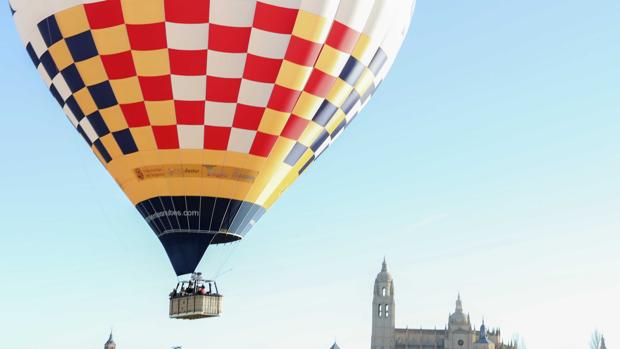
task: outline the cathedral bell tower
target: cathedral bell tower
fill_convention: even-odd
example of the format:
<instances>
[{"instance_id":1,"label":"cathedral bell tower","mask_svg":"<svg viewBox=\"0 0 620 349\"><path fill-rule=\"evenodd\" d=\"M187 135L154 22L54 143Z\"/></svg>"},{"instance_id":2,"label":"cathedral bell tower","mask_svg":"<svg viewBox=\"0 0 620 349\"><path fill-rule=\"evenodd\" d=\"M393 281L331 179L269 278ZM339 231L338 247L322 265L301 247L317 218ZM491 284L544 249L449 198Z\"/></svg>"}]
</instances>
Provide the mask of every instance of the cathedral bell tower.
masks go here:
<instances>
[{"instance_id":1,"label":"cathedral bell tower","mask_svg":"<svg viewBox=\"0 0 620 349\"><path fill-rule=\"evenodd\" d=\"M387 265L384 259L381 272L377 276L375 280L374 289L372 309L372 326L371 349L395 349L395 325L394 288L392 276L387 270Z\"/></svg>"}]
</instances>

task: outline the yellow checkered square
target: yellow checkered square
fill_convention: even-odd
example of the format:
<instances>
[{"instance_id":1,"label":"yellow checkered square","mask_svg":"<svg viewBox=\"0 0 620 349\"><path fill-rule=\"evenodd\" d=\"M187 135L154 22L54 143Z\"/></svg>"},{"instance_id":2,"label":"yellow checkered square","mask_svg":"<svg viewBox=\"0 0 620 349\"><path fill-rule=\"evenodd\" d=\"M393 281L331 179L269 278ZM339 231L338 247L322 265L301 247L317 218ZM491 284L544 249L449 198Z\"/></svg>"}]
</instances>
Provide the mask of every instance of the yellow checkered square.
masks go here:
<instances>
[{"instance_id":1,"label":"yellow checkered square","mask_svg":"<svg viewBox=\"0 0 620 349\"><path fill-rule=\"evenodd\" d=\"M281 66L281 68L276 81L276 84L291 89L298 91L302 90L306 84L312 72L312 67L307 67L299 65L290 61L284 60Z\"/></svg>"},{"instance_id":2,"label":"yellow checkered square","mask_svg":"<svg viewBox=\"0 0 620 349\"><path fill-rule=\"evenodd\" d=\"M340 125L342 121L346 119L346 115L342 109L338 109L336 113L325 127L331 136L339 124Z\"/></svg>"},{"instance_id":3,"label":"yellow checkered square","mask_svg":"<svg viewBox=\"0 0 620 349\"><path fill-rule=\"evenodd\" d=\"M351 55L357 59L358 61L363 62L369 63L372 59L376 51L376 47L373 44L372 40L366 33L362 33L359 37L356 45Z\"/></svg>"},{"instance_id":4,"label":"yellow checkered square","mask_svg":"<svg viewBox=\"0 0 620 349\"><path fill-rule=\"evenodd\" d=\"M108 78L102 61L99 55L86 60L76 63L77 68L84 82L88 86L92 86L107 80Z\"/></svg>"},{"instance_id":5,"label":"yellow checkered square","mask_svg":"<svg viewBox=\"0 0 620 349\"><path fill-rule=\"evenodd\" d=\"M320 43L325 41L330 31L332 22L324 17L305 11L301 10L298 15L296 21L292 34L293 35L313 42Z\"/></svg>"},{"instance_id":6,"label":"yellow checkered square","mask_svg":"<svg viewBox=\"0 0 620 349\"><path fill-rule=\"evenodd\" d=\"M126 129L128 126L124 116L119 106L118 105L109 108L103 109L99 111L102 117L110 131L114 132Z\"/></svg>"},{"instance_id":7,"label":"yellow checkered square","mask_svg":"<svg viewBox=\"0 0 620 349\"><path fill-rule=\"evenodd\" d=\"M56 14L55 17L63 37L67 38L90 30L89 24L83 5L75 6L62 11Z\"/></svg>"},{"instance_id":8,"label":"yellow checkered square","mask_svg":"<svg viewBox=\"0 0 620 349\"><path fill-rule=\"evenodd\" d=\"M259 126L258 131L261 132L273 135L279 135L282 131L287 122L290 115L289 113L281 112L271 109L267 108L264 113Z\"/></svg>"},{"instance_id":9,"label":"yellow checkered square","mask_svg":"<svg viewBox=\"0 0 620 349\"><path fill-rule=\"evenodd\" d=\"M97 107L88 89L84 88L72 94L80 107L84 115L89 115L96 111Z\"/></svg>"},{"instance_id":10,"label":"yellow checkered square","mask_svg":"<svg viewBox=\"0 0 620 349\"><path fill-rule=\"evenodd\" d=\"M330 103L338 107L342 106L353 89L354 88L341 79L337 78L332 88L326 98Z\"/></svg>"},{"instance_id":11,"label":"yellow checkered square","mask_svg":"<svg viewBox=\"0 0 620 349\"><path fill-rule=\"evenodd\" d=\"M130 49L130 44L126 27L125 25L121 25L103 29L93 29L91 32L99 53L103 55L109 55L129 51Z\"/></svg>"},{"instance_id":12,"label":"yellow checkered square","mask_svg":"<svg viewBox=\"0 0 620 349\"><path fill-rule=\"evenodd\" d=\"M165 20L164 0L122 0L122 6L125 23L130 24L148 24L164 22Z\"/></svg>"},{"instance_id":13,"label":"yellow checkered square","mask_svg":"<svg viewBox=\"0 0 620 349\"><path fill-rule=\"evenodd\" d=\"M58 69L61 71L68 67L70 65L74 63L73 57L72 56L65 41L64 40L60 40L49 48L48 50L52 57Z\"/></svg>"},{"instance_id":14,"label":"yellow checkered square","mask_svg":"<svg viewBox=\"0 0 620 349\"><path fill-rule=\"evenodd\" d=\"M364 95L369 89L374 84L375 76L367 67L360 77L355 86L355 90L361 95Z\"/></svg>"},{"instance_id":15,"label":"yellow checkered square","mask_svg":"<svg viewBox=\"0 0 620 349\"><path fill-rule=\"evenodd\" d=\"M177 123L176 118L175 106L173 101L146 101L145 104L151 125L161 126L170 125L174 125Z\"/></svg>"},{"instance_id":16,"label":"yellow checkered square","mask_svg":"<svg viewBox=\"0 0 620 349\"><path fill-rule=\"evenodd\" d=\"M322 50L315 67L323 72L327 74L335 77L339 76L339 75L346 63L349 58L348 54L340 51L327 45L325 45Z\"/></svg>"},{"instance_id":17,"label":"yellow checkered square","mask_svg":"<svg viewBox=\"0 0 620 349\"><path fill-rule=\"evenodd\" d=\"M124 155L123 154L112 134L111 133L109 134L104 136L100 138L101 143L102 143L108 152L112 159L116 159L121 157Z\"/></svg>"},{"instance_id":18,"label":"yellow checkered square","mask_svg":"<svg viewBox=\"0 0 620 349\"><path fill-rule=\"evenodd\" d=\"M270 154L269 159L271 161L277 162L279 163L283 161L288 155L296 143L294 140L291 140L284 137L279 137L274 146Z\"/></svg>"},{"instance_id":19,"label":"yellow checkered square","mask_svg":"<svg viewBox=\"0 0 620 349\"><path fill-rule=\"evenodd\" d=\"M308 148L300 158L293 168L294 168L294 171L297 172L311 159L314 154L312 150Z\"/></svg>"},{"instance_id":20,"label":"yellow checkered square","mask_svg":"<svg viewBox=\"0 0 620 349\"><path fill-rule=\"evenodd\" d=\"M324 131L323 127L314 122L309 122L305 130L300 137L299 140L300 143L308 147L309 147L313 144L320 134Z\"/></svg>"},{"instance_id":21,"label":"yellow checkered square","mask_svg":"<svg viewBox=\"0 0 620 349\"><path fill-rule=\"evenodd\" d=\"M131 77L123 79L109 80L117 100L119 104L129 104L139 102L141 102L143 99L141 88L138 77Z\"/></svg>"},{"instance_id":22,"label":"yellow checkered square","mask_svg":"<svg viewBox=\"0 0 620 349\"><path fill-rule=\"evenodd\" d=\"M311 120L314 116L320 107L324 100L324 99L313 95L305 91L301 93L301 94L292 113L298 116L307 120Z\"/></svg>"},{"instance_id":23,"label":"yellow checkered square","mask_svg":"<svg viewBox=\"0 0 620 349\"><path fill-rule=\"evenodd\" d=\"M154 136L152 129L149 125L144 127L136 127L129 129L139 150L143 151L146 150L156 150L157 148L156 142Z\"/></svg>"},{"instance_id":24,"label":"yellow checkered square","mask_svg":"<svg viewBox=\"0 0 620 349\"><path fill-rule=\"evenodd\" d=\"M132 51L132 54L136 71L139 76L161 76L170 74L170 66L168 50L166 49L160 49L162 50L140 51Z\"/></svg>"}]
</instances>

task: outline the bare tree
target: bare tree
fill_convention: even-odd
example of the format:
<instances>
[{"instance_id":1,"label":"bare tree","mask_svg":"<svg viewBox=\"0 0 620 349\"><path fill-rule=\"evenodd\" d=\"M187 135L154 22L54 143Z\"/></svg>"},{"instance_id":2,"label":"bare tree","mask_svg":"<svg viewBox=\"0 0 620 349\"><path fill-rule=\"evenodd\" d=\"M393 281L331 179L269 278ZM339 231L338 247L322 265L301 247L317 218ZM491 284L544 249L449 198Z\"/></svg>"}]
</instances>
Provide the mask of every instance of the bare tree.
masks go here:
<instances>
[{"instance_id":1,"label":"bare tree","mask_svg":"<svg viewBox=\"0 0 620 349\"><path fill-rule=\"evenodd\" d=\"M602 333L597 330L596 330L592 333L590 341L590 349L601 349L601 345L603 336Z\"/></svg>"},{"instance_id":2,"label":"bare tree","mask_svg":"<svg viewBox=\"0 0 620 349\"><path fill-rule=\"evenodd\" d=\"M518 334L514 334L512 338L513 346L514 344L514 349L526 349L526 345L525 342L524 337Z\"/></svg>"}]
</instances>

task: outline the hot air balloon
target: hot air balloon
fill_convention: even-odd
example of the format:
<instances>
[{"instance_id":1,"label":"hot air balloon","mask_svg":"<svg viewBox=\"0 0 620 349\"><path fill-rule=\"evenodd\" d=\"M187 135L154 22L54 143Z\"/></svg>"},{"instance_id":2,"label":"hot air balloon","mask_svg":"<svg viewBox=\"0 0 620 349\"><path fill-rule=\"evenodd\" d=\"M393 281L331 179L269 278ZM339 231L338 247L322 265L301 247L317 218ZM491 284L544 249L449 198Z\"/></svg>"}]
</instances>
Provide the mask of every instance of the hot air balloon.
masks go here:
<instances>
[{"instance_id":1,"label":"hot air balloon","mask_svg":"<svg viewBox=\"0 0 620 349\"><path fill-rule=\"evenodd\" d=\"M368 101L388 72L408 30L416 0L9 0L14 20L31 60L72 124L128 197L160 240L177 275L192 274L209 246L240 241L283 192L344 130ZM219 315L219 300L216 308L202 304L191 306L178 303L173 317L188 318ZM209 283L194 273L193 279L178 288L185 290Z\"/></svg>"}]
</instances>

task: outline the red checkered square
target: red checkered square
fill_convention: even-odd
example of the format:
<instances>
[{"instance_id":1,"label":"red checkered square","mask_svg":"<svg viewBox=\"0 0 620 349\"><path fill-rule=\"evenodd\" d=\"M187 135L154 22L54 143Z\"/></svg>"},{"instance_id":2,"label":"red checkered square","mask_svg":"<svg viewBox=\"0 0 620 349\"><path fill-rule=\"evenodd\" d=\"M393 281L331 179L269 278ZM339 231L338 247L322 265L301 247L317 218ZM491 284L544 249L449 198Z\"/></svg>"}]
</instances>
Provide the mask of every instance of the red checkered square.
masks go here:
<instances>
[{"instance_id":1,"label":"red checkered square","mask_svg":"<svg viewBox=\"0 0 620 349\"><path fill-rule=\"evenodd\" d=\"M251 32L251 27L231 27L214 24L210 24L209 33L209 38L208 49L216 51L234 53L246 53L248 49L249 40Z\"/></svg>"},{"instance_id":2,"label":"red checkered square","mask_svg":"<svg viewBox=\"0 0 620 349\"><path fill-rule=\"evenodd\" d=\"M326 41L326 44L340 51L347 53L351 53L355 46L359 37L359 33L356 31L344 25L337 21L334 22L329 35Z\"/></svg>"},{"instance_id":3,"label":"red checkered square","mask_svg":"<svg viewBox=\"0 0 620 349\"><path fill-rule=\"evenodd\" d=\"M177 122L178 124L187 125L204 125L205 101L180 101L176 100L175 103L175 107Z\"/></svg>"},{"instance_id":4,"label":"red checkered square","mask_svg":"<svg viewBox=\"0 0 620 349\"><path fill-rule=\"evenodd\" d=\"M190 24L207 23L209 22L210 6L210 0L165 0L165 4L166 20L170 22L179 23L186 23Z\"/></svg>"},{"instance_id":5,"label":"red checkered square","mask_svg":"<svg viewBox=\"0 0 620 349\"><path fill-rule=\"evenodd\" d=\"M146 77L139 77L139 82L142 90L143 96L145 101L158 101L169 100L173 99L172 87L171 82L171 78L168 74L164 76Z\"/></svg>"},{"instance_id":6,"label":"red checkered square","mask_svg":"<svg viewBox=\"0 0 620 349\"><path fill-rule=\"evenodd\" d=\"M299 117L295 115L291 115L281 133L281 135L289 139L298 140L308 125L309 121Z\"/></svg>"},{"instance_id":7,"label":"red checkered square","mask_svg":"<svg viewBox=\"0 0 620 349\"><path fill-rule=\"evenodd\" d=\"M119 105L127 123L130 128L134 127L138 127L147 126L150 124L148 114L144 102L140 102L136 103Z\"/></svg>"},{"instance_id":8,"label":"red checkered square","mask_svg":"<svg viewBox=\"0 0 620 349\"><path fill-rule=\"evenodd\" d=\"M218 102L233 103L237 102L237 100L242 79L237 79L221 78L217 77L207 76L207 87L206 100L211 101Z\"/></svg>"},{"instance_id":9,"label":"red checkered square","mask_svg":"<svg viewBox=\"0 0 620 349\"><path fill-rule=\"evenodd\" d=\"M154 126L152 127L154 135L158 149L179 149L179 144L178 133L176 125L171 125L169 126Z\"/></svg>"},{"instance_id":10,"label":"red checkered square","mask_svg":"<svg viewBox=\"0 0 620 349\"><path fill-rule=\"evenodd\" d=\"M288 34L292 33L299 10L277 6L261 2L257 2L254 20L254 27L263 30L283 34Z\"/></svg>"},{"instance_id":11,"label":"red checkered square","mask_svg":"<svg viewBox=\"0 0 620 349\"><path fill-rule=\"evenodd\" d=\"M105 69L109 79L122 79L134 76L136 75L136 72L134 64L132 55L130 51L120 53L111 55L100 55Z\"/></svg>"},{"instance_id":12,"label":"red checkered square","mask_svg":"<svg viewBox=\"0 0 620 349\"><path fill-rule=\"evenodd\" d=\"M207 61L207 50L197 50L193 51L169 49L170 65L172 75L182 75L186 76L199 75L206 75Z\"/></svg>"},{"instance_id":13,"label":"red checkered square","mask_svg":"<svg viewBox=\"0 0 620 349\"><path fill-rule=\"evenodd\" d=\"M160 23L133 25L127 24L127 30L131 48L135 50L154 50L167 48L166 31L165 23Z\"/></svg>"},{"instance_id":14,"label":"red checkered square","mask_svg":"<svg viewBox=\"0 0 620 349\"><path fill-rule=\"evenodd\" d=\"M249 106L248 105L238 104L237 106L233 123L233 127L250 130L257 130L259 126L263 116L265 108Z\"/></svg>"},{"instance_id":15,"label":"red checkered square","mask_svg":"<svg viewBox=\"0 0 620 349\"><path fill-rule=\"evenodd\" d=\"M250 154L264 157L268 157L274 146L278 138L277 136L266 134L261 132L257 132L250 150Z\"/></svg>"},{"instance_id":16,"label":"red checkered square","mask_svg":"<svg viewBox=\"0 0 620 349\"><path fill-rule=\"evenodd\" d=\"M296 103L301 93L301 92L277 85L275 85L271 96L268 105L269 108L279 111L289 113L293 110Z\"/></svg>"},{"instance_id":17,"label":"red checkered square","mask_svg":"<svg viewBox=\"0 0 620 349\"><path fill-rule=\"evenodd\" d=\"M336 78L317 69L314 69L304 89L307 92L319 97L324 98L326 97L334 85Z\"/></svg>"},{"instance_id":18,"label":"red checkered square","mask_svg":"<svg viewBox=\"0 0 620 349\"><path fill-rule=\"evenodd\" d=\"M307 66L314 66L318 58L322 48L322 44L315 43L292 35L289 46L286 53L285 59L300 65Z\"/></svg>"},{"instance_id":19,"label":"red checkered square","mask_svg":"<svg viewBox=\"0 0 620 349\"><path fill-rule=\"evenodd\" d=\"M99 29L112 27L124 24L124 19L120 0L110 0L93 3L84 4L84 7L89 24L92 29Z\"/></svg>"},{"instance_id":20,"label":"red checkered square","mask_svg":"<svg viewBox=\"0 0 620 349\"><path fill-rule=\"evenodd\" d=\"M262 57L250 54L248 54L245 65L245 69L243 77L250 80L267 83L274 83L276 80L282 64L282 59L274 59Z\"/></svg>"},{"instance_id":21,"label":"red checkered square","mask_svg":"<svg viewBox=\"0 0 620 349\"><path fill-rule=\"evenodd\" d=\"M231 129L226 127L205 126L204 143L204 148L212 150L227 150Z\"/></svg>"}]
</instances>

